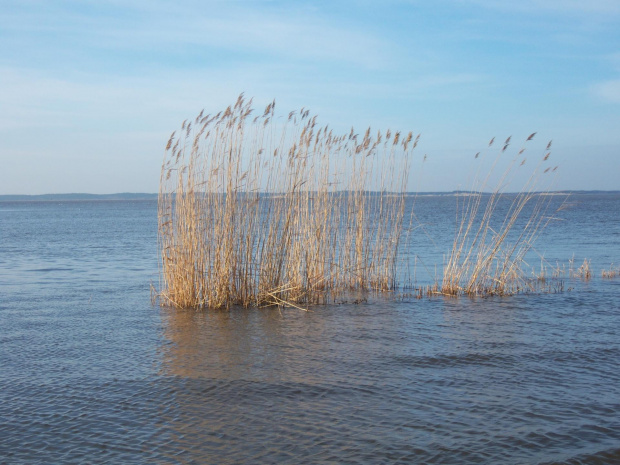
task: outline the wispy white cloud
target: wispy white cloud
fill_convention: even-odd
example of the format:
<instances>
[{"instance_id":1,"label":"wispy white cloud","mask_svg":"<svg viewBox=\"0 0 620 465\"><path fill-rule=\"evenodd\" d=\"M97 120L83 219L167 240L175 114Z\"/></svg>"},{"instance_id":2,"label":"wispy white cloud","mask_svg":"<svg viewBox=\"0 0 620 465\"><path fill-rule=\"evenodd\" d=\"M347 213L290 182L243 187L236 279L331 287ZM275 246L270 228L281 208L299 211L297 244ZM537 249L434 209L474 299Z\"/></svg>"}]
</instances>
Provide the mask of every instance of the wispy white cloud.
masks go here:
<instances>
[{"instance_id":1,"label":"wispy white cloud","mask_svg":"<svg viewBox=\"0 0 620 465\"><path fill-rule=\"evenodd\" d=\"M515 1L495 0L456 0L460 3L465 4L473 4L488 8L506 11L530 12L550 12L564 14L571 14L620 15L620 3L616 0L524 0Z\"/></svg>"},{"instance_id":2,"label":"wispy white cloud","mask_svg":"<svg viewBox=\"0 0 620 465\"><path fill-rule=\"evenodd\" d=\"M601 99L606 102L611 103L620 103L620 79L615 79L601 82L596 84L592 87L592 91L597 98Z\"/></svg>"},{"instance_id":3,"label":"wispy white cloud","mask_svg":"<svg viewBox=\"0 0 620 465\"><path fill-rule=\"evenodd\" d=\"M620 103L620 78L601 80L590 86L590 93L596 100L608 103ZM615 52L599 57L599 60L608 65L616 74L620 73L620 52Z\"/></svg>"},{"instance_id":4,"label":"wispy white cloud","mask_svg":"<svg viewBox=\"0 0 620 465\"><path fill-rule=\"evenodd\" d=\"M204 50L201 55L211 60L222 59L225 53L247 53L276 57L300 60L324 60L358 65L372 68L386 65L388 57L396 56L394 44L372 34L361 25L344 21L338 21L320 14L313 9L292 5L271 7L269 2L226 2L220 1L175 3L155 1L149 2L135 2L125 6L113 0L104 3L64 2L65 8L41 5L42 9L18 6L10 9L0 19L1 28L14 36L25 35L31 41L38 34L55 34L55 41L72 41L71 47L78 48L83 47L101 50L184 54ZM217 51L217 57L209 54L209 50Z\"/></svg>"},{"instance_id":5,"label":"wispy white cloud","mask_svg":"<svg viewBox=\"0 0 620 465\"><path fill-rule=\"evenodd\" d=\"M274 97L267 85L272 82L271 75L278 72L269 68L248 65L216 69L209 72L171 70L154 75L102 75L81 73L59 77L47 74L36 69L0 68L0 85L4 90L0 95L0 133L13 129L42 127L55 128L81 128L81 130L101 124L101 131L109 131L112 125L117 132L121 124L127 124L127 130L135 130L146 124L152 128L171 127L171 117L182 118L188 117L187 111L199 111L201 106L207 103L217 108L228 105L243 90L261 90ZM248 73L253 76L253 83L243 80Z\"/></svg>"},{"instance_id":6,"label":"wispy white cloud","mask_svg":"<svg viewBox=\"0 0 620 465\"><path fill-rule=\"evenodd\" d=\"M492 82L492 77L484 74L465 73L439 74L432 73L428 74L420 73L416 76L401 77L396 79L382 81L349 83L338 83L339 94L358 95L367 95L376 98L402 99L409 100L426 100L430 99L451 100L459 100L458 96L462 94L464 89L487 85Z\"/></svg>"},{"instance_id":7,"label":"wispy white cloud","mask_svg":"<svg viewBox=\"0 0 620 465\"><path fill-rule=\"evenodd\" d=\"M608 62L616 69L616 71L620 72L620 52L616 52L608 55L605 57Z\"/></svg>"}]
</instances>

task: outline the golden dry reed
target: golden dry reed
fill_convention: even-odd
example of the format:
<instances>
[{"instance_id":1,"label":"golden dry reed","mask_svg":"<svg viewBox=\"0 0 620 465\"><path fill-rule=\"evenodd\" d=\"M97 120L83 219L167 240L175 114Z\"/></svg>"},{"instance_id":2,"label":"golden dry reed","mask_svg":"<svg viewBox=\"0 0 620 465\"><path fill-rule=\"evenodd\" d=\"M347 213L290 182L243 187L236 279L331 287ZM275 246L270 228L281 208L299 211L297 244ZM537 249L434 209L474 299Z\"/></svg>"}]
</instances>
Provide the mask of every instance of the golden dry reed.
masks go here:
<instances>
[{"instance_id":1,"label":"golden dry reed","mask_svg":"<svg viewBox=\"0 0 620 465\"><path fill-rule=\"evenodd\" d=\"M168 142L162 167L158 205L160 266L160 303L179 307L228 308L234 305L244 306L289 305L301 308L305 305L325 302L331 297L353 290L392 290L396 284L396 269L403 225L410 156L419 139L411 133L390 132L371 134L370 128L361 136L352 129L347 135L336 134L327 126L318 126L317 117L302 109L280 118L275 115L275 101L257 115L250 101L241 95L235 104L214 115L199 114L195 119L183 123L179 132L173 133Z\"/></svg>"},{"instance_id":2,"label":"golden dry reed","mask_svg":"<svg viewBox=\"0 0 620 465\"><path fill-rule=\"evenodd\" d=\"M611 279L620 276L620 265L619 267L615 267L611 264L609 269L603 269L600 275L604 278Z\"/></svg>"},{"instance_id":3,"label":"golden dry reed","mask_svg":"<svg viewBox=\"0 0 620 465\"><path fill-rule=\"evenodd\" d=\"M550 222L555 219L555 213L564 207L564 201L554 211L551 207L553 198L548 188L540 189L557 169L547 165L550 155L551 141L546 147L531 173L525 176L526 181L518 194L508 196L503 192L511 184L528 159L526 151L528 143L534 139L535 133L528 137L516 155L508 157L507 151L511 143L511 136L493 153L494 138L489 143L487 153L475 155L476 162L487 160L490 164L490 168L479 168L473 179L471 190L464 193L462 197L457 197L456 227L452 249L444 264L443 277L439 293L452 296L465 295L475 296L506 295L522 292L540 291L545 279L532 279L523 271L527 266L526 255L533 250L535 241Z\"/></svg>"}]
</instances>

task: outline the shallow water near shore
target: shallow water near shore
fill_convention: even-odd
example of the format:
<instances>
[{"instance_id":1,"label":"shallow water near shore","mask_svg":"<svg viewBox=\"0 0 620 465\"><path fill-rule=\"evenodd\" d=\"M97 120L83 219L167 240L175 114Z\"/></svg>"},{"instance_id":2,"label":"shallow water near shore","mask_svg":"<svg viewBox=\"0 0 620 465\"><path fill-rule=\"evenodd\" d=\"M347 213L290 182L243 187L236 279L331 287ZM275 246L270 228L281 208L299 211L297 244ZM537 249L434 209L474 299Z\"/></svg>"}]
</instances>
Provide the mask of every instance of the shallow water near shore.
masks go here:
<instances>
[{"instance_id":1,"label":"shallow water near shore","mask_svg":"<svg viewBox=\"0 0 620 465\"><path fill-rule=\"evenodd\" d=\"M588 281L564 277L564 293L485 298L399 299L392 295L367 297L360 305L347 302L315 307L309 312L274 308L222 311L175 310L151 305L150 284L157 284L157 209L154 201L0 202L0 463L20 464L53 463L365 463L619 463L620 451L620 279L601 279L600 270L620 261L620 195L572 195L573 206L547 228L535 247L550 264L565 264L574 254L577 267L587 257L595 276ZM431 283L453 236L455 199L451 197L419 197L414 202L420 224L406 252L415 263L415 283Z\"/></svg>"}]
</instances>

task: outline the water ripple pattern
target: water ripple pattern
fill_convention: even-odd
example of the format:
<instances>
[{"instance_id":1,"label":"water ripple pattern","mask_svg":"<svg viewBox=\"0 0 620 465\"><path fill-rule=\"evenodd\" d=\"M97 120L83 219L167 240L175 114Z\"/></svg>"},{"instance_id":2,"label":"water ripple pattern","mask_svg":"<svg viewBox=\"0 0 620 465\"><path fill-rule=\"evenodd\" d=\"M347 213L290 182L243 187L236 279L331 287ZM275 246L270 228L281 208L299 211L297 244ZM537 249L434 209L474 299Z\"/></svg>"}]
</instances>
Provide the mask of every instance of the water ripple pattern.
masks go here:
<instances>
[{"instance_id":1,"label":"water ripple pattern","mask_svg":"<svg viewBox=\"0 0 620 465\"><path fill-rule=\"evenodd\" d=\"M151 307L149 282L157 280L156 203L148 201L116 202L0 203L0 464L102 463L148 464L337 464L469 464L614 464L620 461L620 280L570 281L564 293L481 299L400 299L376 297L357 305L348 303L318 307L307 313L292 309L265 309L200 312ZM565 235L554 226L545 240L551 255L560 259L587 252L594 268L608 266L620 249L618 196L584 197L578 200L586 206L569 212ZM419 217L438 215L447 199L417 199ZM423 245L423 234L418 245L427 261L433 259L434 245ZM435 230L429 231L440 246L444 224Z\"/></svg>"}]
</instances>

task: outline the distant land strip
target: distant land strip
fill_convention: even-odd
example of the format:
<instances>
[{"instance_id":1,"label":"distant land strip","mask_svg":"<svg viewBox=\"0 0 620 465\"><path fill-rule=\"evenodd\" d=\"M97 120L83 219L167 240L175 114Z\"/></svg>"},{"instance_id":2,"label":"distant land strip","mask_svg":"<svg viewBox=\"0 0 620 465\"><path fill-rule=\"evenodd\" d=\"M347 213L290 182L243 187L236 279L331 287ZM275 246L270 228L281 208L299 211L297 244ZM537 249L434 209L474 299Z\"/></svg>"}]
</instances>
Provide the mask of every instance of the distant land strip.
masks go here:
<instances>
[{"instance_id":1,"label":"distant land strip","mask_svg":"<svg viewBox=\"0 0 620 465\"><path fill-rule=\"evenodd\" d=\"M72 193L68 193L64 194L52 194L30 195L0 195L0 202L23 201L94 201L117 200L157 200L159 194L147 193L126 193L104 194Z\"/></svg>"},{"instance_id":2,"label":"distant land strip","mask_svg":"<svg viewBox=\"0 0 620 465\"><path fill-rule=\"evenodd\" d=\"M153 193L126 193L104 194L72 193L66 193L64 194L19 195L0 195L0 202L29 201L97 201L120 200L157 200L159 194ZM542 192L542 194L555 194L562 195L566 194L577 195L593 195L620 194L620 190L561 190L563 191ZM469 191L452 191L450 192L409 192L406 196L451 196L470 195L476 193ZM485 196L492 194L484 192ZM517 194L515 193L505 193L508 194Z\"/></svg>"}]
</instances>

